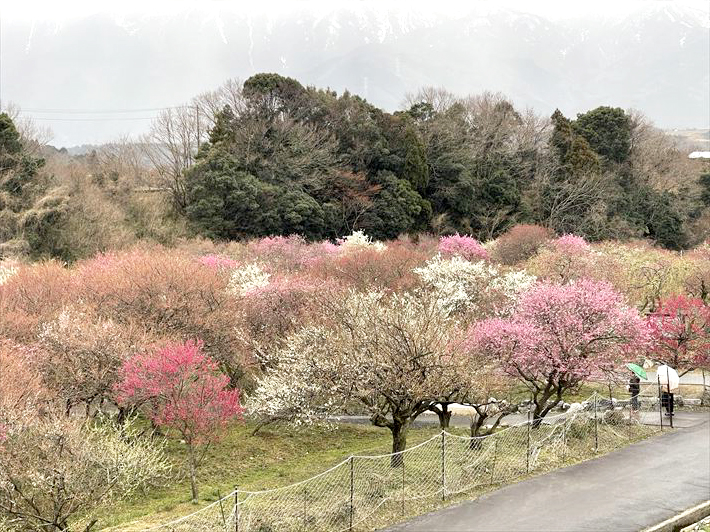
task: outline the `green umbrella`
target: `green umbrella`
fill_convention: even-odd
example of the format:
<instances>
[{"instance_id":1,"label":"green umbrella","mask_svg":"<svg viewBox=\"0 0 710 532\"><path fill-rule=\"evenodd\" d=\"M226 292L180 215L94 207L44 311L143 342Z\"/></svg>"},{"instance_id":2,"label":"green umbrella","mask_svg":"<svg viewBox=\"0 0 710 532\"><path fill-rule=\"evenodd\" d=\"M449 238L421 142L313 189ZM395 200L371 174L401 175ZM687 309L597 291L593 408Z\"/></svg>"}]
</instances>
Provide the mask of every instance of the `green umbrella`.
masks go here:
<instances>
[{"instance_id":1,"label":"green umbrella","mask_svg":"<svg viewBox=\"0 0 710 532\"><path fill-rule=\"evenodd\" d=\"M636 364L632 363L627 363L626 366L629 369L641 378L647 380L647 375L644 369L640 366Z\"/></svg>"}]
</instances>

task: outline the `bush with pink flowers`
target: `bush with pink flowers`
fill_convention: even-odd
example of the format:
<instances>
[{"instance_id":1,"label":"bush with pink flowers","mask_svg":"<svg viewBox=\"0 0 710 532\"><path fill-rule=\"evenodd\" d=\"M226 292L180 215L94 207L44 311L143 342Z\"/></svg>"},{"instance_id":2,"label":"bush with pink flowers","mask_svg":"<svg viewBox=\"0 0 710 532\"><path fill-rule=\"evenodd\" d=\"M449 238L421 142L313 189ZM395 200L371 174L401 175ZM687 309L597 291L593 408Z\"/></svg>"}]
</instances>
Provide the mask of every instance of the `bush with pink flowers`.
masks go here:
<instances>
[{"instance_id":1,"label":"bush with pink flowers","mask_svg":"<svg viewBox=\"0 0 710 532\"><path fill-rule=\"evenodd\" d=\"M483 247L479 241L471 236L457 234L441 237L439 242L438 249L439 253L447 257L458 256L470 261L477 260L488 260L489 256L488 251Z\"/></svg>"}]
</instances>

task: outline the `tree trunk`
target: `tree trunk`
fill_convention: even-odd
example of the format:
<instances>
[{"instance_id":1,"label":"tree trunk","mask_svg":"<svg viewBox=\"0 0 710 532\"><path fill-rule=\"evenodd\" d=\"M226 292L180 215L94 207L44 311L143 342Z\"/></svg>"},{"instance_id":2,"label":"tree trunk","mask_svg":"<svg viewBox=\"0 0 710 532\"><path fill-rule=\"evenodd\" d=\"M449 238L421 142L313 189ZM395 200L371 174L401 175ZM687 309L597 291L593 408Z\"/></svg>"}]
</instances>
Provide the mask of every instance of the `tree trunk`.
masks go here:
<instances>
[{"instance_id":1,"label":"tree trunk","mask_svg":"<svg viewBox=\"0 0 710 532\"><path fill-rule=\"evenodd\" d=\"M198 501L198 490L196 480L196 462L194 450L194 447L192 443L188 443L189 451L189 471L191 491L192 501L195 505Z\"/></svg>"},{"instance_id":2,"label":"tree trunk","mask_svg":"<svg viewBox=\"0 0 710 532\"><path fill-rule=\"evenodd\" d=\"M481 439L477 437L480 435L480 431L484 423L488 416L482 413L478 412L476 416L471 418L470 429L470 435L472 439L470 440L469 447L472 450L480 449L482 445Z\"/></svg>"},{"instance_id":3,"label":"tree trunk","mask_svg":"<svg viewBox=\"0 0 710 532\"><path fill-rule=\"evenodd\" d=\"M535 408L533 414L533 420L531 424L531 428L537 428L541 425L544 418L549 412L553 408L558 404L559 404L560 400L556 399L550 402L544 401L539 404L535 401Z\"/></svg>"},{"instance_id":4,"label":"tree trunk","mask_svg":"<svg viewBox=\"0 0 710 532\"><path fill-rule=\"evenodd\" d=\"M405 421L395 419L390 427L392 435L392 452L401 454L393 454L391 458L391 467L400 467L403 463L403 455L400 453L406 449L406 440L408 428L410 423L409 419L403 420Z\"/></svg>"},{"instance_id":5,"label":"tree trunk","mask_svg":"<svg viewBox=\"0 0 710 532\"><path fill-rule=\"evenodd\" d=\"M440 403L441 408L436 410L435 411L439 419L440 427L443 430L448 429L450 425L451 413L448 409L448 403Z\"/></svg>"}]
</instances>

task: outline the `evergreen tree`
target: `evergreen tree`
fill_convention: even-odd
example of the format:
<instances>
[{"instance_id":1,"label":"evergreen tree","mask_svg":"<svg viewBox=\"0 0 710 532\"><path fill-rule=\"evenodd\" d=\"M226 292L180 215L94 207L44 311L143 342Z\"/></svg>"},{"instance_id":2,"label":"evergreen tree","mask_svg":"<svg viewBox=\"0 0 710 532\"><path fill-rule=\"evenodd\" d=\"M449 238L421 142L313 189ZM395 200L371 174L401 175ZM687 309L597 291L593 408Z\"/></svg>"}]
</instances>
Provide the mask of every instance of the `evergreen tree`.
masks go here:
<instances>
[{"instance_id":1,"label":"evergreen tree","mask_svg":"<svg viewBox=\"0 0 710 532\"><path fill-rule=\"evenodd\" d=\"M412 186L417 192L422 193L426 190L429 180L429 170L426 155L426 149L422 141L412 126L407 126L404 137L407 147L404 163L403 177L409 181Z\"/></svg>"},{"instance_id":2,"label":"evergreen tree","mask_svg":"<svg viewBox=\"0 0 710 532\"><path fill-rule=\"evenodd\" d=\"M609 161L616 163L624 163L630 155L631 141L631 124L629 116L620 108L601 106L582 114L578 114L577 119L574 123L574 130L586 139L595 152Z\"/></svg>"}]
</instances>

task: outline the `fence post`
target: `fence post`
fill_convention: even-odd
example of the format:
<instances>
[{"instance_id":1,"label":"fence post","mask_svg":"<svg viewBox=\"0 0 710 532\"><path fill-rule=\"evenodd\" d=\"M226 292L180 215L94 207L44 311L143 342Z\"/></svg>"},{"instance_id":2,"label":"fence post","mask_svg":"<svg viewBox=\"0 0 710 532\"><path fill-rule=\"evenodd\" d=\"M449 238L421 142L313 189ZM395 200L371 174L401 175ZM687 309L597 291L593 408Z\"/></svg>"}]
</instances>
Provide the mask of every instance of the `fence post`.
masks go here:
<instances>
[{"instance_id":1,"label":"fence post","mask_svg":"<svg viewBox=\"0 0 710 532\"><path fill-rule=\"evenodd\" d=\"M598 393L594 392L594 417L595 439L595 452L598 452L598 425L597 402L597 394Z\"/></svg>"},{"instance_id":2,"label":"fence post","mask_svg":"<svg viewBox=\"0 0 710 532\"><path fill-rule=\"evenodd\" d=\"M404 456L402 453L402 459L401 463L402 471L402 483L401 487L402 489L401 512L403 518L405 514L405 467Z\"/></svg>"},{"instance_id":3,"label":"fence post","mask_svg":"<svg viewBox=\"0 0 710 532\"><path fill-rule=\"evenodd\" d=\"M527 433L526 456L526 473L529 473L530 469L530 444L531 432L530 411L532 403L528 406L527 417Z\"/></svg>"},{"instance_id":4,"label":"fence post","mask_svg":"<svg viewBox=\"0 0 710 532\"><path fill-rule=\"evenodd\" d=\"M670 428L673 428L674 404L674 400L673 396L670 392L669 366L666 364L667 378L667 388L668 392L667 397L667 408L670 415L669 417L670 423Z\"/></svg>"},{"instance_id":5,"label":"fence post","mask_svg":"<svg viewBox=\"0 0 710 532\"><path fill-rule=\"evenodd\" d=\"M441 439L441 472L442 494L442 501L446 501L446 479L445 468L446 446L446 440L445 438L446 432L442 430Z\"/></svg>"},{"instance_id":6,"label":"fence post","mask_svg":"<svg viewBox=\"0 0 710 532\"><path fill-rule=\"evenodd\" d=\"M234 486L234 532L239 532L239 486Z\"/></svg>"},{"instance_id":7,"label":"fence post","mask_svg":"<svg viewBox=\"0 0 710 532\"><path fill-rule=\"evenodd\" d=\"M567 445L567 420L565 420L563 427L563 432L562 437L563 449L562 460L563 464L566 459Z\"/></svg>"},{"instance_id":8,"label":"fence post","mask_svg":"<svg viewBox=\"0 0 710 532\"><path fill-rule=\"evenodd\" d=\"M659 408L660 430L663 431L663 417L662 408L663 410L661 391L660 378L657 374L658 392L659 404Z\"/></svg>"},{"instance_id":9,"label":"fence post","mask_svg":"<svg viewBox=\"0 0 710 532\"><path fill-rule=\"evenodd\" d=\"M353 526L354 508L354 458L352 455L350 458L350 498L349 527L348 531L352 531Z\"/></svg>"},{"instance_id":10,"label":"fence post","mask_svg":"<svg viewBox=\"0 0 710 532\"><path fill-rule=\"evenodd\" d=\"M493 461L491 471L491 479L490 483L493 484L494 482L494 474L496 462L497 454L497 439L494 438L493 443L494 441L494 450Z\"/></svg>"}]
</instances>

